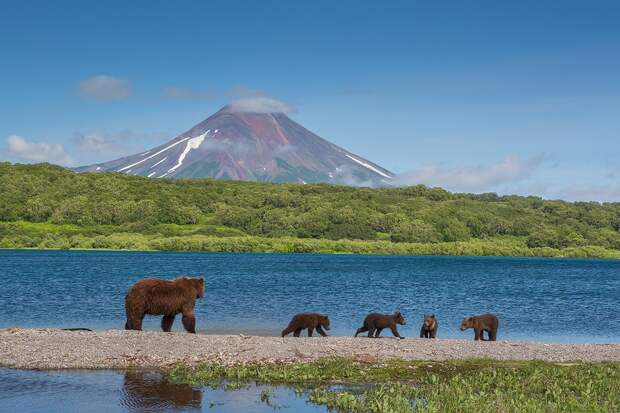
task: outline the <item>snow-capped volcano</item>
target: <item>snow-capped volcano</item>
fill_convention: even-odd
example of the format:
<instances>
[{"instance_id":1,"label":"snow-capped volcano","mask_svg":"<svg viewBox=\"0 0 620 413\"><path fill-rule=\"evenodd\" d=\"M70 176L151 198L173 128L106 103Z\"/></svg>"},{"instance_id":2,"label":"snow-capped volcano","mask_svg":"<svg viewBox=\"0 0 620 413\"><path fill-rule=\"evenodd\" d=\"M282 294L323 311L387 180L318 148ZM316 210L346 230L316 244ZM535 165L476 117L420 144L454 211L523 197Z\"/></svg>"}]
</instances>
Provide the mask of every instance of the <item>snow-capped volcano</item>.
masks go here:
<instances>
[{"instance_id":1,"label":"snow-capped volcano","mask_svg":"<svg viewBox=\"0 0 620 413\"><path fill-rule=\"evenodd\" d=\"M76 168L80 172L112 171L154 178L191 178L205 177L223 179L282 182L326 182L351 185L380 185L389 182L393 176L391 172L316 135L295 122L283 113L260 113L239 111L227 106L169 142L148 151L103 163Z\"/></svg>"}]
</instances>

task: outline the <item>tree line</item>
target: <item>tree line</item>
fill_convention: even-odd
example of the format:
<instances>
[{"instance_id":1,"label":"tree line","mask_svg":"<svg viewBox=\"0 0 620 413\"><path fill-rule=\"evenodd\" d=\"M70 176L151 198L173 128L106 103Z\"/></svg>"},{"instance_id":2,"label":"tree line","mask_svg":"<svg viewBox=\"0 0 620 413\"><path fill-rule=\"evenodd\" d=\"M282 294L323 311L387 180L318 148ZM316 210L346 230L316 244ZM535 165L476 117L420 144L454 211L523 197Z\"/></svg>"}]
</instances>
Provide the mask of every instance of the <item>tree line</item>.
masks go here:
<instances>
[{"instance_id":1,"label":"tree line","mask_svg":"<svg viewBox=\"0 0 620 413\"><path fill-rule=\"evenodd\" d=\"M508 239L525 247L560 249L593 246L620 251L620 203L571 202L519 196L499 196L495 194L460 194L421 185L398 188L358 188L325 184L278 184L200 179L157 180L115 173L78 173L50 164L29 165L0 163L0 238L32 235L37 228L64 234L97 236L115 233L157 234L163 237L184 236L283 238L329 240L384 241L394 243L432 244L481 240Z\"/></svg>"}]
</instances>

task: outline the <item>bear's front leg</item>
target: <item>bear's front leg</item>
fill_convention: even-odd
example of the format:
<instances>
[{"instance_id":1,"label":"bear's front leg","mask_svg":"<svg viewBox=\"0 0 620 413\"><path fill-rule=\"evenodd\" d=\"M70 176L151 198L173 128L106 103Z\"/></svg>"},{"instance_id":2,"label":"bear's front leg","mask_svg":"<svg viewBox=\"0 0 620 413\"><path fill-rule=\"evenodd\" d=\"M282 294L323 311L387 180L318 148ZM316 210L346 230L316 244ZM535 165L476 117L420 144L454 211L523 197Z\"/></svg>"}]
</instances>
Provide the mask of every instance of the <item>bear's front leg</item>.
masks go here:
<instances>
[{"instance_id":1,"label":"bear's front leg","mask_svg":"<svg viewBox=\"0 0 620 413\"><path fill-rule=\"evenodd\" d=\"M161 327L164 332L170 332L173 324L174 322L175 316L174 314L172 315L164 315L161 321Z\"/></svg>"},{"instance_id":2,"label":"bear's front leg","mask_svg":"<svg viewBox=\"0 0 620 413\"><path fill-rule=\"evenodd\" d=\"M195 319L194 310L192 309L190 310L185 310L183 311L182 320L183 325L185 329L188 333L196 333L195 328L196 321Z\"/></svg>"},{"instance_id":3,"label":"bear's front leg","mask_svg":"<svg viewBox=\"0 0 620 413\"><path fill-rule=\"evenodd\" d=\"M127 321L125 325L125 329L128 330L142 330L142 321L144 317L144 314L130 313L128 311L127 317Z\"/></svg>"}]
</instances>

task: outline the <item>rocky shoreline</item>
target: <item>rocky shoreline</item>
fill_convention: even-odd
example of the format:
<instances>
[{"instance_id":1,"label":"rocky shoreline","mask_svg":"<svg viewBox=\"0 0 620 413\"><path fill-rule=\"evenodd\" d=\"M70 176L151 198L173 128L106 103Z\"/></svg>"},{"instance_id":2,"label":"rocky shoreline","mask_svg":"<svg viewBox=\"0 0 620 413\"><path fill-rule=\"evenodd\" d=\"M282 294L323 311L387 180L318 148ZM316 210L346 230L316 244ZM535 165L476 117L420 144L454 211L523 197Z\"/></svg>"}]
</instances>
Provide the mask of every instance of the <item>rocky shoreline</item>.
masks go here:
<instances>
[{"instance_id":1,"label":"rocky shoreline","mask_svg":"<svg viewBox=\"0 0 620 413\"><path fill-rule=\"evenodd\" d=\"M202 362L229 365L260 363L282 363L305 362L327 357L344 357L371 362L394 358L413 360L443 360L477 358L486 358L500 360L538 360L554 362L620 362L620 344L556 344L516 341L478 342L467 340L442 339L432 340L408 338L404 340L389 338L374 339L345 337L284 338L235 335L212 335L112 330L98 332L66 331L54 329L31 329L13 328L0 330L0 367L27 369L126 369L130 368L167 369L179 363L194 365Z\"/></svg>"}]
</instances>

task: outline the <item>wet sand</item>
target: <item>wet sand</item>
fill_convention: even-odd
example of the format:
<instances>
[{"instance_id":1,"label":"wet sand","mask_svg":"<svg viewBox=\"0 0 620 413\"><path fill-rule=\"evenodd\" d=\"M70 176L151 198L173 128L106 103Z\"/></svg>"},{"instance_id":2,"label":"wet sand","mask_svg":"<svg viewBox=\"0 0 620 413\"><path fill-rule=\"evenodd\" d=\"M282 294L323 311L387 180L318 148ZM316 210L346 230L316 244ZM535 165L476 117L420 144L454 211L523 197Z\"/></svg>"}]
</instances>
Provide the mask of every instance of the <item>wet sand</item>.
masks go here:
<instances>
[{"instance_id":1,"label":"wet sand","mask_svg":"<svg viewBox=\"0 0 620 413\"><path fill-rule=\"evenodd\" d=\"M111 330L99 332L65 331L54 329L28 329L14 328L0 330L0 367L27 369L114 369L143 368L152 369L169 368L179 363L194 364L203 362L230 365L254 363L286 363L310 361L326 357L346 357L366 361L377 361L393 358L416 360L440 360L478 358L487 358L499 360L539 360L557 362L585 362L620 361L620 344L555 344L519 341L480 342L446 339L429 340L413 338L401 340L390 337L378 339L343 337L284 338L235 335L194 335L180 332L172 333Z\"/></svg>"}]
</instances>

